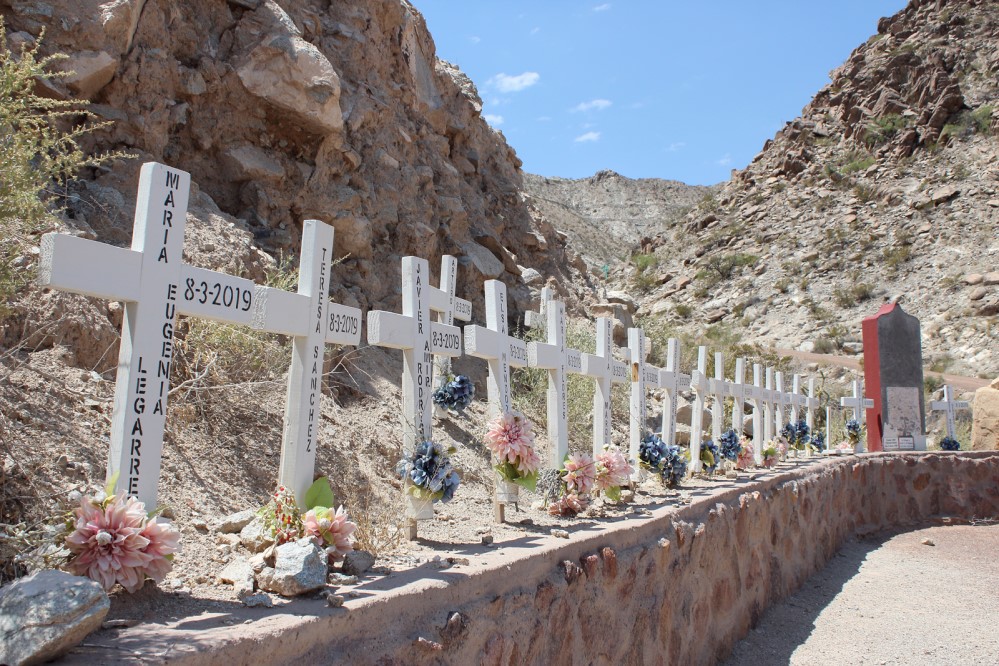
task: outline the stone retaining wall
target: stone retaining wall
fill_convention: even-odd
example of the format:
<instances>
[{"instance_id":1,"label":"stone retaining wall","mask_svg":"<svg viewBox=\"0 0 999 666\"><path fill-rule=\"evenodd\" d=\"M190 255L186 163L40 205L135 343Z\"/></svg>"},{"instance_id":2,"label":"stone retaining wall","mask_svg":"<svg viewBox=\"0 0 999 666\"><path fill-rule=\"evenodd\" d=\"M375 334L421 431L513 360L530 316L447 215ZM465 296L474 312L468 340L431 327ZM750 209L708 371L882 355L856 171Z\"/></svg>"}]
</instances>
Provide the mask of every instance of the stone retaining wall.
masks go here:
<instances>
[{"instance_id":1,"label":"stone retaining wall","mask_svg":"<svg viewBox=\"0 0 999 666\"><path fill-rule=\"evenodd\" d=\"M792 592L825 563L848 537L948 517L956 521L999 517L999 452L873 454L820 461L791 470L701 493L692 504L680 510L664 508L596 530L574 532L569 541L545 536L528 537L483 556L471 556L469 565L442 571L423 568L359 586L360 596L333 610L315 601L296 602L289 611L252 614L249 609L234 614L233 621L254 620L244 626L202 630L191 620L162 628L136 627L120 636L120 649L164 650L170 663L218 663L489 664L709 664L727 655L735 641L746 634L767 607Z\"/></svg>"}]
</instances>

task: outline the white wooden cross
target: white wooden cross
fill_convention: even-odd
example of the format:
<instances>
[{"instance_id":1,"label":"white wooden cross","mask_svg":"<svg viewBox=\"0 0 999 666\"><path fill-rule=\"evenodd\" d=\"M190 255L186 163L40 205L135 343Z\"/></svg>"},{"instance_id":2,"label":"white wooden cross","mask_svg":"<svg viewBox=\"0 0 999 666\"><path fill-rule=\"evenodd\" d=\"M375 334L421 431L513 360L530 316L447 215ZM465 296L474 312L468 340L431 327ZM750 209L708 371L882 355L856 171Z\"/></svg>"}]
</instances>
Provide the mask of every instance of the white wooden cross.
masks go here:
<instances>
[{"instance_id":1,"label":"white wooden cross","mask_svg":"<svg viewBox=\"0 0 999 666\"><path fill-rule=\"evenodd\" d=\"M440 288L429 287L431 313L436 316L436 321L449 326L454 325L455 319L466 322L471 320L472 307L470 302L456 297L457 258L451 255L443 255L441 264ZM436 376L435 386L439 388L447 383L451 370L450 356L441 356L434 357L434 372ZM435 405L434 413L439 417L446 416L447 410Z\"/></svg>"},{"instance_id":2,"label":"white wooden cross","mask_svg":"<svg viewBox=\"0 0 999 666\"><path fill-rule=\"evenodd\" d=\"M783 373L778 370L775 374L775 392L774 396L775 414L775 428L778 434L785 424L785 413L784 406L788 404L787 397L784 392L783 379Z\"/></svg>"},{"instance_id":3,"label":"white wooden cross","mask_svg":"<svg viewBox=\"0 0 999 666\"><path fill-rule=\"evenodd\" d=\"M662 440L668 445L675 445L677 423L676 416L678 407L679 393L691 389L691 376L681 372L681 353L679 339L669 337L667 349L666 368L660 371L660 385L666 392L666 403L663 407L661 434Z\"/></svg>"},{"instance_id":4,"label":"white wooden cross","mask_svg":"<svg viewBox=\"0 0 999 666\"><path fill-rule=\"evenodd\" d=\"M776 394L774 390L774 370L770 367L766 367L766 379L765 388L763 392L764 410L764 426L765 440L769 441L775 438L775 434L774 419Z\"/></svg>"},{"instance_id":5,"label":"white wooden cross","mask_svg":"<svg viewBox=\"0 0 999 666\"><path fill-rule=\"evenodd\" d=\"M539 311L527 311L525 314L525 327L537 329L543 334L547 323L548 311L548 304L554 300L554 293L552 288L546 286L541 289L540 296Z\"/></svg>"},{"instance_id":6,"label":"white wooden cross","mask_svg":"<svg viewBox=\"0 0 999 666\"><path fill-rule=\"evenodd\" d=\"M706 375L707 361L707 346L698 346L698 362L697 367L691 374L691 387L694 393L694 399L692 407L690 431L690 442L691 472L695 473L701 471L700 452L703 429L703 414L705 397L709 390L709 383Z\"/></svg>"},{"instance_id":7,"label":"white wooden cross","mask_svg":"<svg viewBox=\"0 0 999 666\"><path fill-rule=\"evenodd\" d=\"M303 224L298 290L294 293L268 287L257 287L251 325L258 330L284 334L293 337L293 349L283 423L279 483L294 492L300 506L304 501L306 492L314 480L321 398L321 382L326 344L356 345L360 342L362 317L359 309L331 302L328 296L334 255L334 228L320 221L307 219Z\"/></svg>"},{"instance_id":8,"label":"white wooden cross","mask_svg":"<svg viewBox=\"0 0 999 666\"><path fill-rule=\"evenodd\" d=\"M564 459L568 452L568 431L567 374L579 374L583 370L580 351L566 347L565 339L566 323L564 302L547 300L547 320L546 325L547 343L535 342L528 343L528 352L529 366L548 370L549 384L547 399L547 422L549 437L552 446L551 463L553 469L560 469Z\"/></svg>"},{"instance_id":9,"label":"white wooden cross","mask_svg":"<svg viewBox=\"0 0 999 666\"><path fill-rule=\"evenodd\" d=\"M840 402L841 407L853 408L853 417L862 427L864 423L865 410L874 408L874 403L873 399L863 397L863 385L860 379L855 379L853 383L853 397L841 397ZM863 438L861 438L858 452L863 452L866 448L865 443Z\"/></svg>"},{"instance_id":10,"label":"white wooden cross","mask_svg":"<svg viewBox=\"0 0 999 666\"><path fill-rule=\"evenodd\" d=\"M712 438L716 445L720 445L721 436L724 429L724 419L725 397L731 395L731 384L724 379L724 358L722 352L716 352L714 362L715 377L708 382L709 386L708 394L713 397L712 414Z\"/></svg>"},{"instance_id":11,"label":"white wooden cross","mask_svg":"<svg viewBox=\"0 0 999 666\"><path fill-rule=\"evenodd\" d=\"M744 431L744 424L745 400L754 398L756 394L755 388L745 382L745 359L740 357L736 359L735 375L734 380L730 386L730 394L734 399L732 418L732 427L741 439Z\"/></svg>"},{"instance_id":12,"label":"white wooden cross","mask_svg":"<svg viewBox=\"0 0 999 666\"><path fill-rule=\"evenodd\" d=\"M627 383L630 378L627 364L613 358L614 343L612 338L613 322L609 317L598 317L596 321L596 354L581 353L582 374L595 380L596 387L593 400L593 458L603 452L604 448L612 444L612 430L611 426L612 416L611 401L612 383Z\"/></svg>"},{"instance_id":13,"label":"white wooden cross","mask_svg":"<svg viewBox=\"0 0 999 666\"><path fill-rule=\"evenodd\" d=\"M762 465L762 453L765 443L769 438L764 433L766 391L763 385L763 369L761 364L754 362L753 371L753 430L754 458L757 465Z\"/></svg>"},{"instance_id":14,"label":"white wooden cross","mask_svg":"<svg viewBox=\"0 0 999 666\"><path fill-rule=\"evenodd\" d=\"M466 326L464 330L465 351L468 355L487 360L489 369L487 387L489 419L493 419L501 414L509 414L512 410L512 403L510 383L510 367L525 367L528 361L527 346L523 341L508 334L506 285L498 280L487 280L484 285L486 314L486 327L475 325ZM494 494L494 514L497 522L504 522L503 504L499 502L498 496Z\"/></svg>"},{"instance_id":15,"label":"white wooden cross","mask_svg":"<svg viewBox=\"0 0 999 666\"><path fill-rule=\"evenodd\" d=\"M815 379L810 376L808 384L808 395L804 403L806 414L806 422L810 431L814 431L815 426L814 417L814 411L819 408L820 402L815 393ZM828 448L828 436L825 441Z\"/></svg>"},{"instance_id":16,"label":"white wooden cross","mask_svg":"<svg viewBox=\"0 0 999 666\"><path fill-rule=\"evenodd\" d=\"M649 388L659 388L661 384L661 369L646 363L646 338L642 328L629 328L628 332L631 388L629 442L629 456L632 461L639 461L640 444L647 434L647 406L646 393ZM636 463L633 478L637 477L639 468Z\"/></svg>"},{"instance_id":17,"label":"white wooden cross","mask_svg":"<svg viewBox=\"0 0 999 666\"><path fill-rule=\"evenodd\" d=\"M456 357L460 354L461 332L457 327L431 321L430 316L429 263L424 259L408 256L402 258L402 314L379 311L368 311L367 318L369 344L403 350L404 363L402 384L403 404L403 444L405 452L411 452L415 445L431 439L432 375L433 355Z\"/></svg>"},{"instance_id":18,"label":"white wooden cross","mask_svg":"<svg viewBox=\"0 0 999 666\"><path fill-rule=\"evenodd\" d=\"M956 440L956 416L955 412L959 410L967 410L971 409L970 402L954 400L953 395L953 388L949 385L944 385L943 390L943 401L932 401L929 408L933 411L945 411L947 436Z\"/></svg>"}]
</instances>

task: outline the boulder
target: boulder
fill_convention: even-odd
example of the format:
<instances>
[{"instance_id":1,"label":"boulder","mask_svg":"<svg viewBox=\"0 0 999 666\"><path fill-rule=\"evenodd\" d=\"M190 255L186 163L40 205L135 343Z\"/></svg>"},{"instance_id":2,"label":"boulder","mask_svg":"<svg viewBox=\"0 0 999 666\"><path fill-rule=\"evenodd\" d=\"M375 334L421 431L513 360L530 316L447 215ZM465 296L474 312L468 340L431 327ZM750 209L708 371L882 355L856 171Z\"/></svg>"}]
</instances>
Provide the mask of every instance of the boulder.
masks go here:
<instances>
[{"instance_id":1,"label":"boulder","mask_svg":"<svg viewBox=\"0 0 999 666\"><path fill-rule=\"evenodd\" d=\"M999 285L999 271L995 271L984 274L982 282L986 285Z\"/></svg>"},{"instance_id":2,"label":"boulder","mask_svg":"<svg viewBox=\"0 0 999 666\"><path fill-rule=\"evenodd\" d=\"M278 161L264 150L248 144L242 146L230 148L223 153L223 160L230 180L237 182L254 180L273 181L279 181L285 177L285 170Z\"/></svg>"},{"instance_id":3,"label":"boulder","mask_svg":"<svg viewBox=\"0 0 999 666\"><path fill-rule=\"evenodd\" d=\"M521 276L525 284L532 286L539 286L543 284L544 279L540 272L532 268L525 268L521 267Z\"/></svg>"},{"instance_id":4,"label":"boulder","mask_svg":"<svg viewBox=\"0 0 999 666\"><path fill-rule=\"evenodd\" d=\"M461 247L464 252L464 259L471 264L474 269L486 279L495 279L500 277L504 271L504 264L487 248L475 242L468 242Z\"/></svg>"},{"instance_id":5,"label":"boulder","mask_svg":"<svg viewBox=\"0 0 999 666\"><path fill-rule=\"evenodd\" d=\"M999 448L999 377L988 386L980 388L975 392L973 407L973 423L971 447L974 450L989 450Z\"/></svg>"},{"instance_id":6,"label":"boulder","mask_svg":"<svg viewBox=\"0 0 999 666\"><path fill-rule=\"evenodd\" d=\"M237 559L231 562L223 568L219 575L219 579L222 583L233 584L236 597L241 599L254 591L254 572L251 563L245 560Z\"/></svg>"},{"instance_id":7,"label":"boulder","mask_svg":"<svg viewBox=\"0 0 999 666\"><path fill-rule=\"evenodd\" d=\"M618 291L609 291L606 295L606 300L610 303L623 305L630 314L635 314L638 309L638 305L634 299L624 292Z\"/></svg>"},{"instance_id":8,"label":"boulder","mask_svg":"<svg viewBox=\"0 0 999 666\"><path fill-rule=\"evenodd\" d=\"M362 575L374 565L375 561L375 556L369 552L362 550L357 550L346 553L342 567L344 573L348 575L358 576Z\"/></svg>"},{"instance_id":9,"label":"boulder","mask_svg":"<svg viewBox=\"0 0 999 666\"><path fill-rule=\"evenodd\" d=\"M327 568L327 556L324 550L315 545L311 539L307 538L279 545L275 550L274 567L266 567L257 576L257 584L261 589L289 597L307 593L321 588L326 584Z\"/></svg>"},{"instance_id":10,"label":"boulder","mask_svg":"<svg viewBox=\"0 0 999 666\"><path fill-rule=\"evenodd\" d=\"M110 600L100 584L89 579L54 570L45 570L17 580L0 590L0 664L30 664L43 663L64 653L84 639L88 634L100 627L110 607Z\"/></svg>"},{"instance_id":11,"label":"boulder","mask_svg":"<svg viewBox=\"0 0 999 666\"><path fill-rule=\"evenodd\" d=\"M215 531L225 534L234 534L239 532L256 518L256 511L251 508L246 510L230 514L218 520L214 525Z\"/></svg>"},{"instance_id":12,"label":"boulder","mask_svg":"<svg viewBox=\"0 0 999 666\"><path fill-rule=\"evenodd\" d=\"M60 69L71 74L62 79L63 83L78 97L90 100L113 79L119 63L118 59L104 51L83 51L69 55L68 59L60 63Z\"/></svg>"},{"instance_id":13,"label":"boulder","mask_svg":"<svg viewBox=\"0 0 999 666\"><path fill-rule=\"evenodd\" d=\"M264 550L273 544L273 539L266 533L262 519L257 517L240 530L240 541L244 547L252 553L257 553Z\"/></svg>"}]
</instances>

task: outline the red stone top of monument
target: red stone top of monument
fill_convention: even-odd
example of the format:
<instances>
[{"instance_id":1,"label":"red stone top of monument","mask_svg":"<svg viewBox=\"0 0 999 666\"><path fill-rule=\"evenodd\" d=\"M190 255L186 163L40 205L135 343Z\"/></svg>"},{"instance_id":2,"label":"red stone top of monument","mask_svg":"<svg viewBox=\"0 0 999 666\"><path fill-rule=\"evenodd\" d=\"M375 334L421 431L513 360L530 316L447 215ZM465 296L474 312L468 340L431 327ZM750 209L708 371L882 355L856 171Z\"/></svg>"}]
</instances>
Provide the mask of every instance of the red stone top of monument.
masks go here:
<instances>
[{"instance_id":1,"label":"red stone top of monument","mask_svg":"<svg viewBox=\"0 0 999 666\"><path fill-rule=\"evenodd\" d=\"M875 314L863 318L864 322L877 319L885 315L890 313L897 308L899 308L899 304L895 302L885 302Z\"/></svg>"}]
</instances>

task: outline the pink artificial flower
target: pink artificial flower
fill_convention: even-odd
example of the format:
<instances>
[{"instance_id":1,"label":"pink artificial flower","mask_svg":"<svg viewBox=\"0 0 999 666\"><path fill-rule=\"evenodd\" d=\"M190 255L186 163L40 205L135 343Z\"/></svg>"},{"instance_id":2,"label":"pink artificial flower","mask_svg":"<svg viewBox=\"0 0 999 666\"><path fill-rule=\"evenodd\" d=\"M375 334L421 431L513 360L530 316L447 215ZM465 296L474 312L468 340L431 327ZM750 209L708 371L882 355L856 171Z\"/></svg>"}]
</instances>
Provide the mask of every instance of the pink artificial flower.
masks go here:
<instances>
[{"instance_id":1,"label":"pink artificial flower","mask_svg":"<svg viewBox=\"0 0 999 666\"><path fill-rule=\"evenodd\" d=\"M744 438L741 443L741 449L738 455L736 465L737 469L745 470L751 467L755 463L754 448L751 442Z\"/></svg>"},{"instance_id":2,"label":"pink artificial flower","mask_svg":"<svg viewBox=\"0 0 999 666\"><path fill-rule=\"evenodd\" d=\"M327 552L333 560L342 559L345 554L353 550L353 540L352 536L357 527L355 523L349 520L349 516L342 505L334 512L332 508L320 508L311 509L303 515L303 521L305 536L310 537L317 546L328 546Z\"/></svg>"},{"instance_id":3,"label":"pink artificial flower","mask_svg":"<svg viewBox=\"0 0 999 666\"><path fill-rule=\"evenodd\" d=\"M172 559L168 557L178 552L179 546L180 532L169 522L152 519L147 522L142 532L142 536L149 540L149 545L144 549L145 553L153 557L145 569L146 575L158 583L162 581L172 568Z\"/></svg>"},{"instance_id":4,"label":"pink artificial flower","mask_svg":"<svg viewBox=\"0 0 999 666\"><path fill-rule=\"evenodd\" d=\"M156 555L145 551L152 541L142 534L146 517L144 504L131 497L127 499L117 496L103 505L87 497L82 500L80 507L74 510L76 517L74 531L66 538L66 545L73 555L67 567L73 574L86 576L99 583L107 592L117 583L121 584L131 593L140 588L145 580L146 568L155 559Z\"/></svg>"},{"instance_id":5,"label":"pink artificial flower","mask_svg":"<svg viewBox=\"0 0 999 666\"><path fill-rule=\"evenodd\" d=\"M534 437L532 422L518 411L512 411L498 416L489 423L485 438L486 445L494 453L501 463L508 462L515 466L521 474L526 476L537 470L540 465L540 459L534 448Z\"/></svg>"},{"instance_id":6,"label":"pink artificial flower","mask_svg":"<svg viewBox=\"0 0 999 666\"><path fill-rule=\"evenodd\" d=\"M549 514L554 516L573 517L577 515L586 509L589 503L588 498L573 493L569 493L550 505L548 509Z\"/></svg>"},{"instance_id":7,"label":"pink artificial flower","mask_svg":"<svg viewBox=\"0 0 999 666\"><path fill-rule=\"evenodd\" d=\"M612 446L596 456L596 473L595 484L598 490L604 491L627 484L634 470L627 458L621 451L619 447Z\"/></svg>"},{"instance_id":8,"label":"pink artificial flower","mask_svg":"<svg viewBox=\"0 0 999 666\"><path fill-rule=\"evenodd\" d=\"M585 453L569 454L565 464L566 473L564 480L570 493L585 494L590 492L594 485L596 473L596 466L591 456Z\"/></svg>"}]
</instances>

